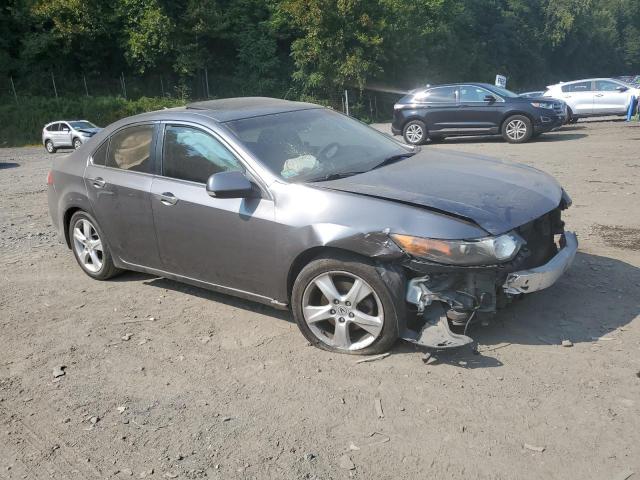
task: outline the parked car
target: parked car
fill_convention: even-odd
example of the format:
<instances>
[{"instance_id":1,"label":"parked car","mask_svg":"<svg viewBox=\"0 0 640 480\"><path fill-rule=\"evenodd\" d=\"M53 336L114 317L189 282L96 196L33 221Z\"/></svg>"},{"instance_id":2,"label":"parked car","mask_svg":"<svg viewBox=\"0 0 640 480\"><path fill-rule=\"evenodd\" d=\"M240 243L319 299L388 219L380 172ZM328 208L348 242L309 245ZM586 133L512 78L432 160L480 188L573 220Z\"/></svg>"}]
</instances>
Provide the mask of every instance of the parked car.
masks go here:
<instances>
[{"instance_id":1,"label":"parked car","mask_svg":"<svg viewBox=\"0 0 640 480\"><path fill-rule=\"evenodd\" d=\"M468 344L471 338L451 331L450 321L460 324L507 304L511 298L551 286L571 263L578 245L574 233L565 232L560 213L572 202L554 178L530 167L468 154L423 150L403 144L343 114L312 104L261 98L240 98L203 102L123 119L98 132L89 147L55 159L47 180L50 216L80 267L92 279L107 280L123 270L141 271L290 310L302 333L313 344L331 351L366 354L388 350L398 337L424 345L443 348Z\"/></svg>"},{"instance_id":2,"label":"parked car","mask_svg":"<svg viewBox=\"0 0 640 480\"><path fill-rule=\"evenodd\" d=\"M640 88L634 87L619 80L608 78L595 78L558 83L547 87L543 97L551 97L559 99L566 103L569 122L574 123L580 118L599 116L620 115L626 115L632 96L640 97Z\"/></svg>"},{"instance_id":3,"label":"parked car","mask_svg":"<svg viewBox=\"0 0 640 480\"><path fill-rule=\"evenodd\" d=\"M42 141L45 148L49 153L55 153L58 148L69 147L77 149L102 129L87 120L74 120L72 121L58 121L49 123L44 126L42 133Z\"/></svg>"},{"instance_id":4,"label":"parked car","mask_svg":"<svg viewBox=\"0 0 640 480\"><path fill-rule=\"evenodd\" d=\"M451 136L488 135L501 134L505 140L511 143L523 143L540 134L560 127L564 122L563 104L554 100L539 98L524 98L504 88L484 83L461 83L435 86L415 90L402 98L395 104L392 127L392 134L397 135L402 134L406 143L413 145L423 144L428 139L435 142Z\"/></svg>"},{"instance_id":5,"label":"parked car","mask_svg":"<svg viewBox=\"0 0 640 480\"><path fill-rule=\"evenodd\" d=\"M528 92L520 93L519 95L520 97L529 98L535 98L542 97L544 93L544 91L530 91L532 92Z\"/></svg>"}]
</instances>

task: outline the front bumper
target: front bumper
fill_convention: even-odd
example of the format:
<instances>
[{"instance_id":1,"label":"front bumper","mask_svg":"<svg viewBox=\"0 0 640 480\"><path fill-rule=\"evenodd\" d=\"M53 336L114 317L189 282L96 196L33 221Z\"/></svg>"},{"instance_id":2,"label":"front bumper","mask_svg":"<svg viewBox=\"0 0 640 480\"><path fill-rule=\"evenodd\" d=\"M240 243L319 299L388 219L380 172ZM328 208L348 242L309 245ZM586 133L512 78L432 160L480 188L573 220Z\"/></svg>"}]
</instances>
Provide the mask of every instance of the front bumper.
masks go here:
<instances>
[{"instance_id":1,"label":"front bumper","mask_svg":"<svg viewBox=\"0 0 640 480\"><path fill-rule=\"evenodd\" d=\"M555 283L569 267L573 262L578 246L578 242L575 233L571 232L565 232L562 238L561 243L562 247L558 253L545 264L531 269L509 273L503 287L506 294L514 295L535 292L549 287Z\"/></svg>"}]
</instances>

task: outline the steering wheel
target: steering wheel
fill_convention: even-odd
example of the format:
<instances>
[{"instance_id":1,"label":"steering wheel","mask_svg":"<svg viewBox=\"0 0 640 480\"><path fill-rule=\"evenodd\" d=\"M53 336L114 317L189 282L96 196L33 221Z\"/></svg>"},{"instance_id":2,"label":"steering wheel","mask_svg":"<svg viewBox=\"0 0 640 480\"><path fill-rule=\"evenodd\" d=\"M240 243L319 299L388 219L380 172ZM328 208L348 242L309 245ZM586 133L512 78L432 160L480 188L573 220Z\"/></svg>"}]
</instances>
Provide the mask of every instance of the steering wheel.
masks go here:
<instances>
[{"instance_id":1,"label":"steering wheel","mask_svg":"<svg viewBox=\"0 0 640 480\"><path fill-rule=\"evenodd\" d=\"M336 142L331 142L321 149L318 153L318 157L322 157L328 160L333 159L337 153L340 148L340 144Z\"/></svg>"}]
</instances>

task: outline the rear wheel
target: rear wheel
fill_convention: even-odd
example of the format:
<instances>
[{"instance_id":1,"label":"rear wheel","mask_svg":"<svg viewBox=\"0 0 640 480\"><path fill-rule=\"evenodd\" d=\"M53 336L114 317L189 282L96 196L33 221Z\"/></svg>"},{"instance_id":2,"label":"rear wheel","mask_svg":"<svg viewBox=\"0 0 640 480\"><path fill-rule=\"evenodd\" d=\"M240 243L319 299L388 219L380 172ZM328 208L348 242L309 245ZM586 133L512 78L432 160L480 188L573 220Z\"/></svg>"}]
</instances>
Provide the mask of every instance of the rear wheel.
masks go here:
<instances>
[{"instance_id":1,"label":"rear wheel","mask_svg":"<svg viewBox=\"0 0 640 480\"><path fill-rule=\"evenodd\" d=\"M101 230L93 217L86 212L80 211L74 214L69 223L69 236L74 255L79 265L87 275L98 280L106 280L122 272L113 263L112 256Z\"/></svg>"},{"instance_id":2,"label":"rear wheel","mask_svg":"<svg viewBox=\"0 0 640 480\"><path fill-rule=\"evenodd\" d=\"M335 257L321 257L308 264L300 273L294 284L291 303L294 317L303 335L315 346L330 351L353 354L369 354L387 351L399 337L398 317L404 313L404 306L391 292L373 264L364 259L348 255L339 255Z\"/></svg>"},{"instance_id":3,"label":"rear wheel","mask_svg":"<svg viewBox=\"0 0 640 480\"><path fill-rule=\"evenodd\" d=\"M56 149L51 140L47 140L45 143L45 149L46 149L48 153L52 154L56 152L57 149Z\"/></svg>"},{"instance_id":4,"label":"rear wheel","mask_svg":"<svg viewBox=\"0 0 640 480\"><path fill-rule=\"evenodd\" d=\"M521 115L513 115L504 122L502 130L502 135L505 140L510 143L523 143L529 140L533 134L533 129L531 121L528 117Z\"/></svg>"},{"instance_id":5,"label":"rear wheel","mask_svg":"<svg viewBox=\"0 0 640 480\"><path fill-rule=\"evenodd\" d=\"M426 141L427 137L427 129L425 123L419 120L412 120L406 124L403 130L403 137L406 143L412 145L421 145Z\"/></svg>"}]
</instances>

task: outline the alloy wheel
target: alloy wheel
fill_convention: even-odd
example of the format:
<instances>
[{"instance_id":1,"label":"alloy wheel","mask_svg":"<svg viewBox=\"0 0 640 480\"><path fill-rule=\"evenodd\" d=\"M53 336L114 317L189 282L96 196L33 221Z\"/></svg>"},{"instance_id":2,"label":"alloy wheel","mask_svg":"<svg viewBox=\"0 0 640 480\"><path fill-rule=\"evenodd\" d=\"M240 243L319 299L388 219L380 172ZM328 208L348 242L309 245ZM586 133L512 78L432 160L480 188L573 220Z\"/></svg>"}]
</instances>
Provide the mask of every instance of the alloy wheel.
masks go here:
<instances>
[{"instance_id":1,"label":"alloy wheel","mask_svg":"<svg viewBox=\"0 0 640 480\"><path fill-rule=\"evenodd\" d=\"M47 141L45 147L46 145L46 149L49 153L53 153L53 145L51 141Z\"/></svg>"},{"instance_id":2,"label":"alloy wheel","mask_svg":"<svg viewBox=\"0 0 640 480\"><path fill-rule=\"evenodd\" d=\"M82 144L82 143L79 139L75 139L73 143L74 150L75 149L79 149Z\"/></svg>"},{"instance_id":3,"label":"alloy wheel","mask_svg":"<svg viewBox=\"0 0 640 480\"><path fill-rule=\"evenodd\" d=\"M310 330L318 340L336 349L353 351L362 349L367 347L380 337L384 324L384 312L381 300L378 295L368 283L358 276L348 272L340 271L331 271L322 274L313 279L307 286L303 294L302 305L303 316Z\"/></svg>"},{"instance_id":4,"label":"alloy wheel","mask_svg":"<svg viewBox=\"0 0 640 480\"><path fill-rule=\"evenodd\" d=\"M514 119L509 122L506 127L506 133L509 138L513 140L520 140L525 137L527 131L527 127L524 121L518 119Z\"/></svg>"},{"instance_id":5,"label":"alloy wheel","mask_svg":"<svg viewBox=\"0 0 640 480\"><path fill-rule=\"evenodd\" d=\"M74 248L78 258L83 267L89 272L96 273L103 268L104 254L102 242L95 227L90 221L85 218L81 218L75 224L73 230L73 238Z\"/></svg>"},{"instance_id":6,"label":"alloy wheel","mask_svg":"<svg viewBox=\"0 0 640 480\"><path fill-rule=\"evenodd\" d=\"M424 135L424 132L421 126L416 124L412 124L407 127L405 134L407 139L412 143L417 143L421 141Z\"/></svg>"}]
</instances>

